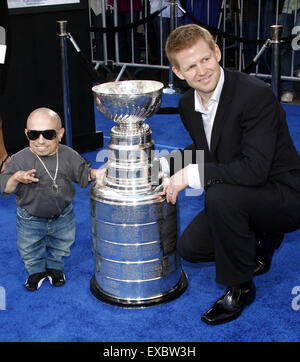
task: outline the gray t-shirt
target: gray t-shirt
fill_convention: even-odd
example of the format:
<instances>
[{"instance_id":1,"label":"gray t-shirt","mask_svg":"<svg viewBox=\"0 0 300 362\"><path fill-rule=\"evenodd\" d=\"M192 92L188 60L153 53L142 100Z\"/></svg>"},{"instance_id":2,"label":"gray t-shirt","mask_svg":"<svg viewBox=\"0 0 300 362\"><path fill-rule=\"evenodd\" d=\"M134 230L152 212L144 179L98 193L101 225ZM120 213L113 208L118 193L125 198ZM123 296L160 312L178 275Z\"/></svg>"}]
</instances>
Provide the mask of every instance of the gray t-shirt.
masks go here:
<instances>
[{"instance_id":1,"label":"gray t-shirt","mask_svg":"<svg viewBox=\"0 0 300 362\"><path fill-rule=\"evenodd\" d=\"M25 209L33 216L49 218L59 216L64 209L71 203L75 195L75 188L72 182L76 183L81 187L87 187L89 183L88 179L90 170L89 163L74 150L66 145L59 145L58 154L58 171L56 181L58 188L57 192L53 188L53 182L40 161L34 153L28 147L13 155L9 161L4 171L0 176L0 186L3 196L3 191L9 178L18 170L26 171L32 169L36 169L35 177L39 179L38 183L33 182L28 184L19 183L15 192L17 205ZM51 156L40 156L52 177L54 177L56 168L57 156L55 154Z\"/></svg>"}]
</instances>

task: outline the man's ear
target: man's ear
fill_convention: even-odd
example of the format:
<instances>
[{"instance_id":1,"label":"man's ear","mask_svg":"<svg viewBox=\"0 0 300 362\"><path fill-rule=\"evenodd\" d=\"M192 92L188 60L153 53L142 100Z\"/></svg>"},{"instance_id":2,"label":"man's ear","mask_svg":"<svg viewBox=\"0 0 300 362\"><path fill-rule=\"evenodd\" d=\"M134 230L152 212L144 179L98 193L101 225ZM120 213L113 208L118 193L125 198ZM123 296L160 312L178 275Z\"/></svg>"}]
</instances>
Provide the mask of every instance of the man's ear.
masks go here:
<instances>
[{"instance_id":1,"label":"man's ear","mask_svg":"<svg viewBox=\"0 0 300 362\"><path fill-rule=\"evenodd\" d=\"M177 77L182 80L183 80L185 79L181 73L180 70L179 70L174 66L172 66L172 70Z\"/></svg>"},{"instance_id":2,"label":"man's ear","mask_svg":"<svg viewBox=\"0 0 300 362\"><path fill-rule=\"evenodd\" d=\"M220 49L218 45L216 43L215 50L216 58L219 63L221 59L222 58L222 54Z\"/></svg>"},{"instance_id":3,"label":"man's ear","mask_svg":"<svg viewBox=\"0 0 300 362\"><path fill-rule=\"evenodd\" d=\"M65 130L66 129L62 128L57 132L57 135L60 142L64 134Z\"/></svg>"}]
</instances>

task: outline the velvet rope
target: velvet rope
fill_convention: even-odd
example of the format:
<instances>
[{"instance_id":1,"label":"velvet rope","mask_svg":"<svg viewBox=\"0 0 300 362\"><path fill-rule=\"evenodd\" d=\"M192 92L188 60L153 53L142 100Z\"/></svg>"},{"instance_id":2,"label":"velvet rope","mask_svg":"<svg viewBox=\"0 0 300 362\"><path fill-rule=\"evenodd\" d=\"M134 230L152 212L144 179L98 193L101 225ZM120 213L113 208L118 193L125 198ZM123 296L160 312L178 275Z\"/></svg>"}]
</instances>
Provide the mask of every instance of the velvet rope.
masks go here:
<instances>
[{"instance_id":1,"label":"velvet rope","mask_svg":"<svg viewBox=\"0 0 300 362\"><path fill-rule=\"evenodd\" d=\"M91 27L89 28L91 32L102 33L112 33L119 32L130 29L149 22L154 18L159 15L159 14L163 9L159 10L161 11L157 11L145 18L139 20L135 22L127 24L123 26L118 26L105 28L101 27Z\"/></svg>"},{"instance_id":2,"label":"velvet rope","mask_svg":"<svg viewBox=\"0 0 300 362\"><path fill-rule=\"evenodd\" d=\"M230 34L210 25L200 22L196 17L189 13L185 11L185 16L186 16L195 23L204 28L208 30L212 35L216 36L237 42L248 43L253 43L259 45L263 45L267 40L249 39L242 37L235 36L234 34ZM119 32L130 29L149 22L155 17L158 16L163 9L155 12L149 16L138 21L119 27L121 26L102 28L104 27L91 27L89 28L91 32L102 33L112 33ZM281 38L282 41L290 41L295 37L291 36L285 38Z\"/></svg>"},{"instance_id":3,"label":"velvet rope","mask_svg":"<svg viewBox=\"0 0 300 362\"><path fill-rule=\"evenodd\" d=\"M185 16L186 16L195 23L204 28L208 30L211 34L215 36L237 42L248 43L253 43L259 45L263 45L265 42L265 40L252 39L248 39L243 37L239 37L232 34L227 33L217 28L207 24L201 22L195 17L191 14L185 11ZM163 9L155 12L149 16L142 19L136 22L131 23L124 26L110 27L106 28L94 27L90 27L90 31L100 33L113 33L122 31L130 29L149 22L154 18L160 14ZM167 107L163 108L160 108L157 113L160 114L174 114L178 113L178 108L174 107ZM248 74L255 64L252 61L251 66L242 71ZM286 42L291 40L295 37L291 36L292 37L281 38L281 42ZM84 61L87 61L86 57Z\"/></svg>"}]
</instances>

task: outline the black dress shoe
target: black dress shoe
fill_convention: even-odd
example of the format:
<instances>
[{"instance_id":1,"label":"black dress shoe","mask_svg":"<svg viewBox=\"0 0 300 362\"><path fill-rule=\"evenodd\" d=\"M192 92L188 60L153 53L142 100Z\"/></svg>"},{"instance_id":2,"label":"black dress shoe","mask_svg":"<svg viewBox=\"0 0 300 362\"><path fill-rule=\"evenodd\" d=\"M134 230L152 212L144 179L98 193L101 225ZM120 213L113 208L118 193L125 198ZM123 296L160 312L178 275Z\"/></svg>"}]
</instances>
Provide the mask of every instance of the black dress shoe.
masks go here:
<instances>
[{"instance_id":1,"label":"black dress shoe","mask_svg":"<svg viewBox=\"0 0 300 362\"><path fill-rule=\"evenodd\" d=\"M239 286L228 287L223 297L219 298L215 303L212 308L207 311L201 318L202 321L210 325L215 325L229 322L239 317L241 314L244 307L252 303L255 298L255 286L253 282L245 283Z\"/></svg>"},{"instance_id":2,"label":"black dress shoe","mask_svg":"<svg viewBox=\"0 0 300 362\"><path fill-rule=\"evenodd\" d=\"M253 274L255 276L261 275L267 273L269 271L271 264L269 261L257 258L256 261L256 265Z\"/></svg>"},{"instance_id":3,"label":"black dress shoe","mask_svg":"<svg viewBox=\"0 0 300 362\"><path fill-rule=\"evenodd\" d=\"M256 276L264 274L269 271L271 264L271 263L274 250L274 247L272 251L266 250L265 246L264 246L262 241L258 241L257 243L256 250L256 265L254 269L253 275Z\"/></svg>"},{"instance_id":4,"label":"black dress shoe","mask_svg":"<svg viewBox=\"0 0 300 362\"><path fill-rule=\"evenodd\" d=\"M256 255L256 264L253 275L255 276L259 275L264 274L270 270L273 255L275 250L279 248L284 238L284 234L268 234L264 233L257 236Z\"/></svg>"}]
</instances>

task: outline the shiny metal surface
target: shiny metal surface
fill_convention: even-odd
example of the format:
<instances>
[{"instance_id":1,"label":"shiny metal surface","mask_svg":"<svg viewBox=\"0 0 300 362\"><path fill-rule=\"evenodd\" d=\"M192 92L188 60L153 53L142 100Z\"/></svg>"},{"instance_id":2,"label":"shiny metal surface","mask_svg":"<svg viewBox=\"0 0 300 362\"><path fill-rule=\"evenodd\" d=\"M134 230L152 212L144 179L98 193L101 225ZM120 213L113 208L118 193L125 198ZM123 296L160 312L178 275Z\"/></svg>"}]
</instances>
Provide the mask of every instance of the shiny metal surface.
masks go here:
<instances>
[{"instance_id":1,"label":"shiny metal surface","mask_svg":"<svg viewBox=\"0 0 300 362\"><path fill-rule=\"evenodd\" d=\"M175 205L168 204L157 197L163 188L163 178L155 165L158 161L154 154L155 147L150 127L142 122L160 107L163 84L155 81L125 81L102 84L93 88L97 107L101 112L119 124L111 129L106 176L102 184L96 183L90 189L93 247L95 262L95 274L91 281L91 291L100 301L127 307L142 307L167 302L181 295L187 287L187 278L181 267L181 262L176 250L177 234L177 211Z\"/></svg>"},{"instance_id":2,"label":"shiny metal surface","mask_svg":"<svg viewBox=\"0 0 300 362\"><path fill-rule=\"evenodd\" d=\"M163 87L162 83L155 81L149 81L138 80L134 81L125 81L105 83L92 87L95 96L96 106L100 112L119 124L119 126L116 131L129 133L130 132L134 132L139 133L144 131L140 127L143 121L154 113L159 109L161 102L161 95Z\"/></svg>"}]
</instances>

